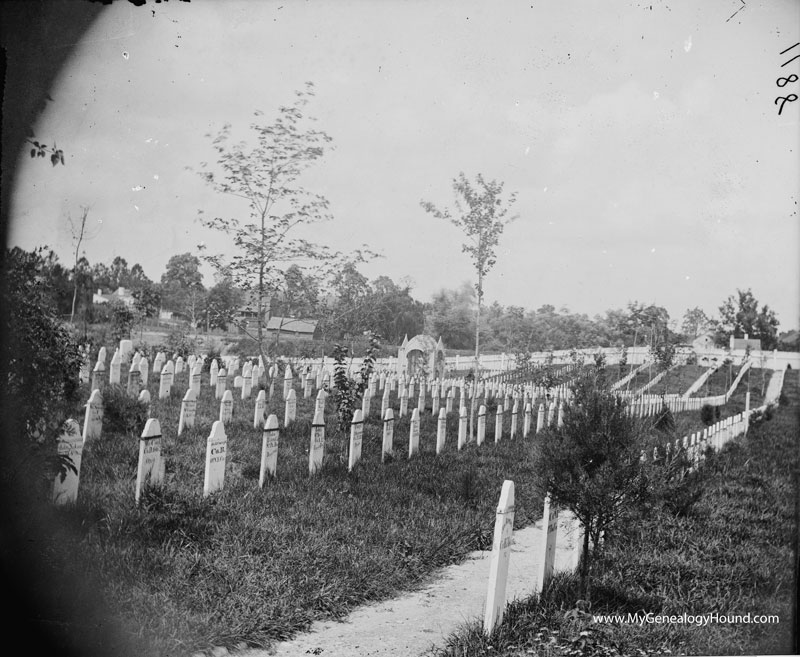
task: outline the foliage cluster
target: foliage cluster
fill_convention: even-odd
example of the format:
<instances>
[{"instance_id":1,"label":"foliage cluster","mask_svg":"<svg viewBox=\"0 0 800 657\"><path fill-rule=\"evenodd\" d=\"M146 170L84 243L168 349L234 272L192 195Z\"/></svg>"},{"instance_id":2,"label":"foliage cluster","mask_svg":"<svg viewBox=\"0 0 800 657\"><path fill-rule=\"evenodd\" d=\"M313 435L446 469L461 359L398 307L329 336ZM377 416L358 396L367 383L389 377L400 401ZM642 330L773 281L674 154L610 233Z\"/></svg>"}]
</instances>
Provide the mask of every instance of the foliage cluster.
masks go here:
<instances>
[{"instance_id":1,"label":"foliage cluster","mask_svg":"<svg viewBox=\"0 0 800 657\"><path fill-rule=\"evenodd\" d=\"M347 360L349 353L348 347L336 344L334 348L334 366L333 385L331 391L336 409L338 430L343 434L347 434L355 412L360 406L361 400L374 370L375 354L378 350L380 345L380 338L375 334L368 334L369 345L364 355L362 365L359 372L354 379L348 375L349 367Z\"/></svg>"}]
</instances>

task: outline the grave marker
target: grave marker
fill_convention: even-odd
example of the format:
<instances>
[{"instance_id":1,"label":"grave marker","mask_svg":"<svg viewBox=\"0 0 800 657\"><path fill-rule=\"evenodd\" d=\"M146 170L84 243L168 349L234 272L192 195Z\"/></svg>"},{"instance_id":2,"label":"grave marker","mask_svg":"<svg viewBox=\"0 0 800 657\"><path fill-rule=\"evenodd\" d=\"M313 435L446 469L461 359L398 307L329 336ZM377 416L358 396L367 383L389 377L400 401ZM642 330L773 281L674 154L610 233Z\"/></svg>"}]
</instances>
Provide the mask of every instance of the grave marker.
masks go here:
<instances>
[{"instance_id":1,"label":"grave marker","mask_svg":"<svg viewBox=\"0 0 800 657\"><path fill-rule=\"evenodd\" d=\"M227 425L232 421L233 403L233 399L231 390L225 390L222 397L220 404L219 420L223 425Z\"/></svg>"},{"instance_id":2,"label":"grave marker","mask_svg":"<svg viewBox=\"0 0 800 657\"><path fill-rule=\"evenodd\" d=\"M485 438L486 424L486 409L485 405L480 405L478 414L477 435L477 445L479 446L483 443Z\"/></svg>"},{"instance_id":3,"label":"grave marker","mask_svg":"<svg viewBox=\"0 0 800 657\"><path fill-rule=\"evenodd\" d=\"M82 439L84 443L89 439L95 439L100 437L102 432L103 408L102 396L99 390L95 389L92 392L87 402L86 407Z\"/></svg>"},{"instance_id":4,"label":"grave marker","mask_svg":"<svg viewBox=\"0 0 800 657\"><path fill-rule=\"evenodd\" d=\"M527 437L529 435L530 431L532 416L532 412L531 403L526 403L524 411L523 428L523 437Z\"/></svg>"},{"instance_id":5,"label":"grave marker","mask_svg":"<svg viewBox=\"0 0 800 657\"><path fill-rule=\"evenodd\" d=\"M91 386L93 390L103 390L105 382L106 370L105 365L102 361L98 360L93 368L92 381Z\"/></svg>"},{"instance_id":6,"label":"grave marker","mask_svg":"<svg viewBox=\"0 0 800 657\"><path fill-rule=\"evenodd\" d=\"M537 575L536 587L534 593L540 594L544 590L553 574L555 559L555 552L558 529L558 510L555 505L552 505L549 494L545 497L544 510L542 519L544 532L541 543L539 562L539 568Z\"/></svg>"},{"instance_id":7,"label":"grave marker","mask_svg":"<svg viewBox=\"0 0 800 657\"><path fill-rule=\"evenodd\" d=\"M387 454L391 455L393 451L393 428L394 420L393 409L387 408L383 418L383 438L381 460L384 461ZM413 414L412 416L412 423L413 421Z\"/></svg>"},{"instance_id":8,"label":"grave marker","mask_svg":"<svg viewBox=\"0 0 800 657\"><path fill-rule=\"evenodd\" d=\"M195 424L197 400L197 394L193 388L188 388L184 396L181 405L177 435L180 436L185 428L193 428Z\"/></svg>"},{"instance_id":9,"label":"grave marker","mask_svg":"<svg viewBox=\"0 0 800 657\"><path fill-rule=\"evenodd\" d=\"M59 456L69 458L75 470L67 467L65 477L61 478L61 473L57 474L54 480L52 499L54 504L59 505L71 504L77 501L82 452L84 442L77 421L68 418L62 426L61 432L57 439L57 452Z\"/></svg>"},{"instance_id":10,"label":"grave marker","mask_svg":"<svg viewBox=\"0 0 800 657\"><path fill-rule=\"evenodd\" d=\"M459 409L458 441L458 450L460 451L465 444L467 431L467 423L468 419L466 406L461 405Z\"/></svg>"},{"instance_id":11,"label":"grave marker","mask_svg":"<svg viewBox=\"0 0 800 657\"><path fill-rule=\"evenodd\" d=\"M514 490L514 483L510 480L505 480L502 487L499 503L497 508L491 557L489 579L483 627L486 634L490 635L493 631L502 621L506 604L506 588L511 549L513 542L513 526L515 509Z\"/></svg>"},{"instance_id":12,"label":"grave marker","mask_svg":"<svg viewBox=\"0 0 800 657\"><path fill-rule=\"evenodd\" d=\"M408 413L408 390L405 386L400 389L400 400L399 417L405 417Z\"/></svg>"},{"instance_id":13,"label":"grave marker","mask_svg":"<svg viewBox=\"0 0 800 657\"><path fill-rule=\"evenodd\" d=\"M381 408L381 417L384 417L387 409L389 408L389 398L390 392L388 387L384 387L384 393L382 397Z\"/></svg>"},{"instance_id":14,"label":"grave marker","mask_svg":"<svg viewBox=\"0 0 800 657\"><path fill-rule=\"evenodd\" d=\"M216 359L212 359L209 370L210 374L210 384L211 388L215 390L216 388L219 370L219 366Z\"/></svg>"},{"instance_id":15,"label":"grave marker","mask_svg":"<svg viewBox=\"0 0 800 657\"><path fill-rule=\"evenodd\" d=\"M413 409L409 425L409 459L419 452L420 420L419 413L419 409Z\"/></svg>"},{"instance_id":16,"label":"grave marker","mask_svg":"<svg viewBox=\"0 0 800 657\"><path fill-rule=\"evenodd\" d=\"M268 476L273 479L276 475L279 433L278 419L274 414L270 414L266 421L262 435L262 450L259 481L259 487L262 488Z\"/></svg>"},{"instance_id":17,"label":"grave marker","mask_svg":"<svg viewBox=\"0 0 800 657\"><path fill-rule=\"evenodd\" d=\"M160 375L166 359L163 352L158 352L154 359L153 366L153 371L152 369L154 375Z\"/></svg>"},{"instance_id":18,"label":"grave marker","mask_svg":"<svg viewBox=\"0 0 800 657\"><path fill-rule=\"evenodd\" d=\"M162 369L160 376L159 399L163 399L169 397L174 377L174 367L173 363L170 359Z\"/></svg>"},{"instance_id":19,"label":"grave marker","mask_svg":"<svg viewBox=\"0 0 800 657\"><path fill-rule=\"evenodd\" d=\"M255 429L261 428L264 423L264 419L266 408L266 394L264 390L260 390L257 395L255 402L254 418L253 425Z\"/></svg>"},{"instance_id":20,"label":"grave marker","mask_svg":"<svg viewBox=\"0 0 800 657\"><path fill-rule=\"evenodd\" d=\"M109 383L113 385L119 385L121 382L121 358L118 352L115 351L114 355L112 357L110 365Z\"/></svg>"},{"instance_id":21,"label":"grave marker","mask_svg":"<svg viewBox=\"0 0 800 657\"><path fill-rule=\"evenodd\" d=\"M222 489L224 485L225 466L226 462L227 438L222 421L214 421L207 442L204 483L203 494L206 497L215 492Z\"/></svg>"},{"instance_id":22,"label":"grave marker","mask_svg":"<svg viewBox=\"0 0 800 657\"><path fill-rule=\"evenodd\" d=\"M288 396L289 392L292 389L293 381L291 368L288 363L285 368L283 388L283 399L286 400Z\"/></svg>"},{"instance_id":23,"label":"grave marker","mask_svg":"<svg viewBox=\"0 0 800 657\"><path fill-rule=\"evenodd\" d=\"M355 465L361 458L363 434L363 415L360 410L356 410L351 423L351 429L349 453L348 464L348 471L351 471Z\"/></svg>"},{"instance_id":24,"label":"grave marker","mask_svg":"<svg viewBox=\"0 0 800 657\"><path fill-rule=\"evenodd\" d=\"M132 363L128 372L127 389L127 394L131 396L138 397L141 390L141 374L138 368L138 365Z\"/></svg>"},{"instance_id":25,"label":"grave marker","mask_svg":"<svg viewBox=\"0 0 800 657\"><path fill-rule=\"evenodd\" d=\"M519 403L518 399L514 399L511 416L510 439L515 439L517 433L518 413L519 407Z\"/></svg>"},{"instance_id":26,"label":"grave marker","mask_svg":"<svg viewBox=\"0 0 800 657\"><path fill-rule=\"evenodd\" d=\"M500 441L502 437L503 427L503 418L504 408L502 404L499 404L496 410L495 433L494 439L496 443Z\"/></svg>"},{"instance_id":27,"label":"grave marker","mask_svg":"<svg viewBox=\"0 0 800 657\"><path fill-rule=\"evenodd\" d=\"M151 398L150 393L147 389L142 389L139 394L138 398L138 402L145 405L147 409L147 415L150 416L151 406Z\"/></svg>"},{"instance_id":28,"label":"grave marker","mask_svg":"<svg viewBox=\"0 0 800 657\"><path fill-rule=\"evenodd\" d=\"M447 417L445 409L441 408L438 415L437 428L436 455L440 454L444 449L446 434L446 427Z\"/></svg>"},{"instance_id":29,"label":"grave marker","mask_svg":"<svg viewBox=\"0 0 800 657\"><path fill-rule=\"evenodd\" d=\"M290 422L295 422L297 405L296 394L294 389L289 389L285 402L285 406L284 427L288 426Z\"/></svg>"},{"instance_id":30,"label":"grave marker","mask_svg":"<svg viewBox=\"0 0 800 657\"><path fill-rule=\"evenodd\" d=\"M196 363L191 369L190 380L190 388L194 391L197 396L199 396L201 391L202 373L202 366L200 363Z\"/></svg>"},{"instance_id":31,"label":"grave marker","mask_svg":"<svg viewBox=\"0 0 800 657\"><path fill-rule=\"evenodd\" d=\"M543 404L540 404L539 407L537 417L536 433L538 434L544 427L545 412Z\"/></svg>"},{"instance_id":32,"label":"grave marker","mask_svg":"<svg viewBox=\"0 0 800 657\"><path fill-rule=\"evenodd\" d=\"M107 359L107 351L105 346L101 346L98 352L97 361L101 362L104 366Z\"/></svg>"},{"instance_id":33,"label":"grave marker","mask_svg":"<svg viewBox=\"0 0 800 657\"><path fill-rule=\"evenodd\" d=\"M135 501L138 505L144 487L148 484L153 486L161 484L163 478L163 471L161 455L161 446L162 438L160 425L158 420L154 418L149 418L146 423L139 442L139 453L135 491Z\"/></svg>"},{"instance_id":34,"label":"grave marker","mask_svg":"<svg viewBox=\"0 0 800 657\"><path fill-rule=\"evenodd\" d=\"M314 416L312 424L311 437L309 456L309 474L314 475L322 466L324 457L325 437L325 428L323 412L318 409Z\"/></svg>"},{"instance_id":35,"label":"grave marker","mask_svg":"<svg viewBox=\"0 0 800 657\"><path fill-rule=\"evenodd\" d=\"M221 400L226 390L227 386L227 372L225 368L221 368L218 372L215 390L215 395L216 399Z\"/></svg>"},{"instance_id":36,"label":"grave marker","mask_svg":"<svg viewBox=\"0 0 800 657\"><path fill-rule=\"evenodd\" d=\"M149 367L147 359L143 357L139 362L138 367L140 375L141 385L145 387L148 385L149 377Z\"/></svg>"}]
</instances>

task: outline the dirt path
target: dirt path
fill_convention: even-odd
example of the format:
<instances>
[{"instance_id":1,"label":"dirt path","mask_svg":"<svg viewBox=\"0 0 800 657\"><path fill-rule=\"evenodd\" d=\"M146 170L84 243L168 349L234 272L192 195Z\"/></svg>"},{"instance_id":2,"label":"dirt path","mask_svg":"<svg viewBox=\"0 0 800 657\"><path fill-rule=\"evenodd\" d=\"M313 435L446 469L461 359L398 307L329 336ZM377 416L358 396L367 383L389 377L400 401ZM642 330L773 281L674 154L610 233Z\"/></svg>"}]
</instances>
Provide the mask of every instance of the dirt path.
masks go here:
<instances>
[{"instance_id":1,"label":"dirt path","mask_svg":"<svg viewBox=\"0 0 800 657\"><path fill-rule=\"evenodd\" d=\"M487 591L491 551L475 551L464 562L441 570L422 589L379 603L357 609L341 622L331 621L315 623L310 631L291 641L276 644L269 650L250 649L236 654L242 657L306 657L311 654L326 657L397 656L412 657L430 654L431 648L444 646L447 637L465 623L482 619ZM538 565L542 533L541 520L533 525L515 532L510 561L506 597L508 601L529 596L532 592ZM564 538L560 525L559 532L562 536L556 552L556 569L560 570L571 554L573 537Z\"/></svg>"}]
</instances>

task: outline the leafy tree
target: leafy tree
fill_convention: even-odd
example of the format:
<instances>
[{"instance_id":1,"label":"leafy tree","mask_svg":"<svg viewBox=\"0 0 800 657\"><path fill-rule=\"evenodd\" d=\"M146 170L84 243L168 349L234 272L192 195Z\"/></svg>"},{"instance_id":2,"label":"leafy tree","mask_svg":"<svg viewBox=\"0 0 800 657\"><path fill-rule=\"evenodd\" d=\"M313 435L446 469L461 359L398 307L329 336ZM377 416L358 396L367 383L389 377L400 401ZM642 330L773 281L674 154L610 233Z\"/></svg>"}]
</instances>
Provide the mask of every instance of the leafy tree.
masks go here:
<instances>
[{"instance_id":1,"label":"leafy tree","mask_svg":"<svg viewBox=\"0 0 800 657\"><path fill-rule=\"evenodd\" d=\"M200 311L205 317L207 331L212 328L227 330L228 326L233 323L235 315L242 302L242 293L235 288L230 278L223 277L213 286L209 290L202 302Z\"/></svg>"},{"instance_id":2,"label":"leafy tree","mask_svg":"<svg viewBox=\"0 0 800 657\"><path fill-rule=\"evenodd\" d=\"M315 278L304 273L298 265L290 265L284 275L284 290L280 306L283 316L302 318L312 318L315 314L320 299L320 286Z\"/></svg>"},{"instance_id":3,"label":"leafy tree","mask_svg":"<svg viewBox=\"0 0 800 657\"><path fill-rule=\"evenodd\" d=\"M190 320L192 326L196 326L199 315L201 301L205 293L205 289L202 283L203 276L199 269L200 261L198 257L188 252L181 254L173 255L168 261L165 272L161 277L162 306Z\"/></svg>"},{"instance_id":4,"label":"leafy tree","mask_svg":"<svg viewBox=\"0 0 800 657\"><path fill-rule=\"evenodd\" d=\"M433 203L421 201L422 207L436 218L449 221L459 228L468 239L462 246L462 251L468 254L476 271L477 279L475 287L477 295L475 322L475 367L476 379L480 378L480 319L481 305L484 294L484 279L496 262L495 250L506 224L516 218L507 216L509 209L517 198L513 192L506 201L502 199L503 184L493 181L486 182L480 173L473 185L462 171L452 184L455 197L455 215L448 209L440 210ZM474 435L474 417L477 395L472 395L470 421L470 441Z\"/></svg>"},{"instance_id":5,"label":"leafy tree","mask_svg":"<svg viewBox=\"0 0 800 657\"><path fill-rule=\"evenodd\" d=\"M454 349L474 349L475 323L475 306L476 300L475 289L468 283L464 283L461 288L454 290L442 290L434 294L430 303L425 305L424 328L425 333L434 336L440 336L447 346Z\"/></svg>"},{"instance_id":6,"label":"leafy tree","mask_svg":"<svg viewBox=\"0 0 800 657\"><path fill-rule=\"evenodd\" d=\"M136 315L127 305L120 301L114 300L109 304L110 308L111 322L111 332L113 340L117 342L123 339L129 339L136 319Z\"/></svg>"},{"instance_id":7,"label":"leafy tree","mask_svg":"<svg viewBox=\"0 0 800 657\"><path fill-rule=\"evenodd\" d=\"M220 254L207 254L202 257L220 273L230 278L237 288L252 295L254 311L258 319L256 333L251 336L256 342L261 355L265 357L263 323L266 302L280 289L284 276L284 267L301 262L330 263L338 257L340 267L345 257L299 236L298 228L330 219L329 202L324 196L307 191L299 182L302 173L322 157L331 139L326 133L306 126L305 115L306 107L314 95L313 84L307 83L304 91L297 91L294 105L279 107L277 118L271 123L262 122L262 111L254 112L258 120L249 126L255 136L255 144L249 147L245 142L232 143L231 125L225 125L211 142L217 154L216 170L202 162L200 175L216 192L242 200L249 213L248 219L207 217L200 210L200 219L205 226L223 233L232 239L236 252L228 261ZM354 258L357 262L364 256L357 251Z\"/></svg>"},{"instance_id":8,"label":"leafy tree","mask_svg":"<svg viewBox=\"0 0 800 657\"><path fill-rule=\"evenodd\" d=\"M728 346L731 336L737 337L746 334L751 338L761 340L762 349L769 350L776 348L779 323L774 311L765 304L759 309L759 304L750 289L744 290L737 289L737 296L730 295L719 308L720 317L716 324L715 341L720 346Z\"/></svg>"},{"instance_id":9,"label":"leafy tree","mask_svg":"<svg viewBox=\"0 0 800 657\"><path fill-rule=\"evenodd\" d=\"M710 320L704 311L698 307L686 310L683 318L682 329L683 333L687 338L692 340L696 338L707 330L711 324Z\"/></svg>"},{"instance_id":10,"label":"leafy tree","mask_svg":"<svg viewBox=\"0 0 800 657\"><path fill-rule=\"evenodd\" d=\"M590 555L590 538L596 546L601 534L614 524L629 506L645 498L648 492L646 466L640 460L641 428L628 414L624 402L607 390L591 371L572 384L573 398L564 410L563 425L559 428L548 428L536 444L534 460L541 495L549 494L553 504L571 510L584 529L581 575L581 598L588 599Z\"/></svg>"},{"instance_id":11,"label":"leafy tree","mask_svg":"<svg viewBox=\"0 0 800 657\"><path fill-rule=\"evenodd\" d=\"M48 287L46 272L47 258L45 248L29 252L16 248L5 251L2 274L2 318L0 326L0 374L3 384L0 388L0 422L4 438L2 442L4 475L15 475L21 480L44 481L51 471L48 467L49 455L54 454L53 441L63 422L74 413L79 399L79 373L81 354L78 344L58 318L58 310ZM48 448L46 455L36 447L46 440ZM63 473L68 465L62 460L56 462ZM3 477L3 487L9 482Z\"/></svg>"}]
</instances>

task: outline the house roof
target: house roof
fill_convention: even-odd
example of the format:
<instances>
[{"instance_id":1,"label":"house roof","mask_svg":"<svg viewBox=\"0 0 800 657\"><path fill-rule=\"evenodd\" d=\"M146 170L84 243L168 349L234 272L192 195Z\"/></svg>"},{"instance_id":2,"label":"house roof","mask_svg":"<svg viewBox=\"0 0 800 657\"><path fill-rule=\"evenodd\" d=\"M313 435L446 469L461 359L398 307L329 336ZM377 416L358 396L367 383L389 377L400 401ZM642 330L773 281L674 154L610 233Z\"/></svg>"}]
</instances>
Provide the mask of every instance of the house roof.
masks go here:
<instances>
[{"instance_id":1,"label":"house roof","mask_svg":"<svg viewBox=\"0 0 800 657\"><path fill-rule=\"evenodd\" d=\"M317 320L310 320L287 317L270 317L266 325L267 330L281 330L290 332L314 334L317 324Z\"/></svg>"}]
</instances>

